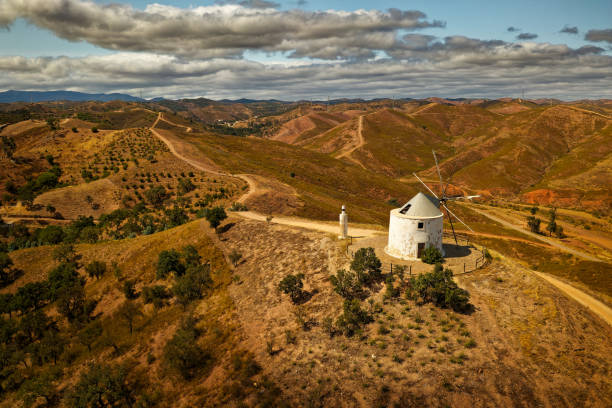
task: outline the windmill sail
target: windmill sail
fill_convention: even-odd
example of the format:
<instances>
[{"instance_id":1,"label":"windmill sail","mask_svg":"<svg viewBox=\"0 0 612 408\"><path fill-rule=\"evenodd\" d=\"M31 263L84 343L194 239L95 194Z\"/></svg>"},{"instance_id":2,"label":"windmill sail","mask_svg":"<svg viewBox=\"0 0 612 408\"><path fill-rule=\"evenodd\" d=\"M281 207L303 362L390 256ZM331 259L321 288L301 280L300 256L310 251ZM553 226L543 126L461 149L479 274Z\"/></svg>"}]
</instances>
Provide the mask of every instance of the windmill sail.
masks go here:
<instances>
[{"instance_id":1,"label":"windmill sail","mask_svg":"<svg viewBox=\"0 0 612 408\"><path fill-rule=\"evenodd\" d=\"M474 198L480 197L480 195L456 196L447 196L446 193L449 183L445 184L442 178L436 153L432 149L437 173L439 178L441 197L435 194L432 189L421 180L416 173L412 173L422 185L438 200L440 205L444 208L447 213L456 245L458 245L458 243L452 219L453 217L471 231L474 231L454 213L447 207L447 202L461 200L470 200Z\"/></svg>"}]
</instances>

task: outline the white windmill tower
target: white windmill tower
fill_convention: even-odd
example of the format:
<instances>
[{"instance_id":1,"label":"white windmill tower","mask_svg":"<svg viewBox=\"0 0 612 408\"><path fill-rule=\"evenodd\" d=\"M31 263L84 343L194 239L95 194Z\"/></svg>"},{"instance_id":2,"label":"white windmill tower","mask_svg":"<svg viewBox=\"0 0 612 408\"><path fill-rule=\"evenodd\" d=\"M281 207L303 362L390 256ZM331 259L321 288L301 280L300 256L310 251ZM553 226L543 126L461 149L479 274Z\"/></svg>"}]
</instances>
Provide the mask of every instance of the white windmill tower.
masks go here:
<instances>
[{"instance_id":1,"label":"white windmill tower","mask_svg":"<svg viewBox=\"0 0 612 408\"><path fill-rule=\"evenodd\" d=\"M428 247L435 246L444 256L443 241L443 214L440 208L443 207L449 218L454 239L457 244L452 218L453 217L463 224L471 231L473 230L454 214L447 206L447 202L460 199L471 199L480 196L454 196L450 197L446 195L448 184L444 185L439 168L435 152L433 152L437 170L440 180L441 197L437 196L414 172L415 177L423 184L433 197L420 192L403 206L390 211L390 218L388 242L385 252L394 257L406 260L414 260L420 258L423 250Z\"/></svg>"}]
</instances>

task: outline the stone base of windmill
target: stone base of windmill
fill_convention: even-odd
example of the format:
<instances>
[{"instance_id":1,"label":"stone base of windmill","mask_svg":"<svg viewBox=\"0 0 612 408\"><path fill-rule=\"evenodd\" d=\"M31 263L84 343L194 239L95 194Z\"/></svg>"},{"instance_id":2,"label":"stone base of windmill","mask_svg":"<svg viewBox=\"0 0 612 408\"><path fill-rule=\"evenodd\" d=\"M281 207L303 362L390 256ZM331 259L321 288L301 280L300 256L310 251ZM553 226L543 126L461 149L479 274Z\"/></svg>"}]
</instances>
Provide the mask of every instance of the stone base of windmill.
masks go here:
<instances>
[{"instance_id":1,"label":"stone base of windmill","mask_svg":"<svg viewBox=\"0 0 612 408\"><path fill-rule=\"evenodd\" d=\"M358 249L363 248L372 247L383 264L383 272L388 273L392 265L402 265L408 267L415 274L432 271L433 265L423 263L419 258L413 258L403 259L387 252L388 238L386 234L367 238L353 239L353 244L348 247L349 255L354 254ZM453 238L444 236L442 246L445 256L444 267L452 270L456 274L466 271L474 270L476 267L476 261L483 256L480 250L465 243L456 245Z\"/></svg>"}]
</instances>

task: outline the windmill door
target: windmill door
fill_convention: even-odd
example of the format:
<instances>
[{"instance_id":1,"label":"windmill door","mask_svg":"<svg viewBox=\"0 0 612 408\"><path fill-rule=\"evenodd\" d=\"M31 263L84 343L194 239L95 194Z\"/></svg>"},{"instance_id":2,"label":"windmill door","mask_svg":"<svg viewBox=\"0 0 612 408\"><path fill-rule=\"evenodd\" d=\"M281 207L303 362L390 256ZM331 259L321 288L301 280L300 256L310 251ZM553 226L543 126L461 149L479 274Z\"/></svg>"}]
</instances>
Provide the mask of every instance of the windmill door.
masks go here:
<instances>
[{"instance_id":1,"label":"windmill door","mask_svg":"<svg viewBox=\"0 0 612 408\"><path fill-rule=\"evenodd\" d=\"M417 252L417 258L421 258L423 250L425 249L425 243L418 243Z\"/></svg>"}]
</instances>

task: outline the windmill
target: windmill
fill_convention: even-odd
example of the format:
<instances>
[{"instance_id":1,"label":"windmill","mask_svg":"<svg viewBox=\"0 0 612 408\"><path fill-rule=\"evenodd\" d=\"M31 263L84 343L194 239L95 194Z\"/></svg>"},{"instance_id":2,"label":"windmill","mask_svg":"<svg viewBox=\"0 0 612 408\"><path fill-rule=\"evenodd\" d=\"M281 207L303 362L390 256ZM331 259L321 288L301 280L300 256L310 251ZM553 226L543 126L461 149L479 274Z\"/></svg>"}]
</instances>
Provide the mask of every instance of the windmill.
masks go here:
<instances>
[{"instance_id":1,"label":"windmill","mask_svg":"<svg viewBox=\"0 0 612 408\"><path fill-rule=\"evenodd\" d=\"M447 214L451 227L453 235L456 245L458 244L451 215L455 218L466 227L469 231L473 232L473 230L450 210L447 205L447 202L461 200L463 199L470 200L474 198L480 197L480 195L456 196L448 196L446 193L449 183L444 184L439 167L437 158L436 154L434 150L432 150L440 183L441 198L439 197L418 177L416 173L412 173L438 201L440 206L443 207Z\"/></svg>"}]
</instances>

